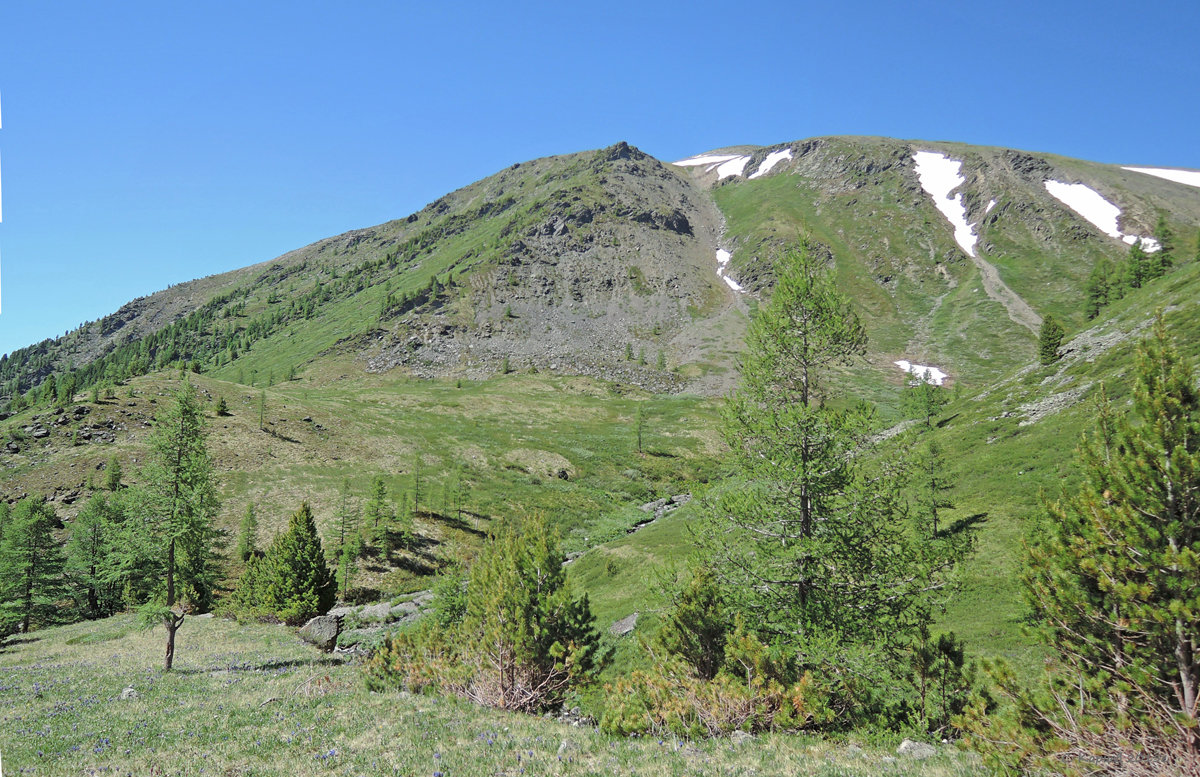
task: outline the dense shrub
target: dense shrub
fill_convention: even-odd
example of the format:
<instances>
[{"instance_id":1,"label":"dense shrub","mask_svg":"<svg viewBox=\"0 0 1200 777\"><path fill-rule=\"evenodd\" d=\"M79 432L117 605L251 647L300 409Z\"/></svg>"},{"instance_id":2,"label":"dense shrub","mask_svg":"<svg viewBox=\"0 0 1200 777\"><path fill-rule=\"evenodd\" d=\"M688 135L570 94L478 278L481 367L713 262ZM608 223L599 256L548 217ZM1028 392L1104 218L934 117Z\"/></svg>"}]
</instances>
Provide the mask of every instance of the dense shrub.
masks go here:
<instances>
[{"instance_id":1,"label":"dense shrub","mask_svg":"<svg viewBox=\"0 0 1200 777\"><path fill-rule=\"evenodd\" d=\"M540 516L505 526L490 538L467 578L465 605L451 615L430 621L417 629L391 637L368 664L368 684L373 688L402 687L417 692L428 688L457 695L487 706L534 713L561 704L569 691L592 679L604 660L587 597L573 599L566 588L558 539Z\"/></svg>"},{"instance_id":2,"label":"dense shrub","mask_svg":"<svg viewBox=\"0 0 1200 777\"><path fill-rule=\"evenodd\" d=\"M763 644L738 617L736 627L724 642L724 661L710 679L681 655L663 652L652 671L638 671L605 687L605 709L599 725L604 731L620 735L669 732L682 736L715 736L738 730L754 732L775 729L799 729L829 719L825 690L818 688L810 672L798 672L790 657Z\"/></svg>"},{"instance_id":3,"label":"dense shrub","mask_svg":"<svg viewBox=\"0 0 1200 777\"><path fill-rule=\"evenodd\" d=\"M310 507L305 503L290 517L288 530L277 537L262 556L252 555L231 599L232 609L239 614L274 617L293 625L298 625L317 615L325 613L333 606L336 593L336 583L326 561Z\"/></svg>"}]
</instances>

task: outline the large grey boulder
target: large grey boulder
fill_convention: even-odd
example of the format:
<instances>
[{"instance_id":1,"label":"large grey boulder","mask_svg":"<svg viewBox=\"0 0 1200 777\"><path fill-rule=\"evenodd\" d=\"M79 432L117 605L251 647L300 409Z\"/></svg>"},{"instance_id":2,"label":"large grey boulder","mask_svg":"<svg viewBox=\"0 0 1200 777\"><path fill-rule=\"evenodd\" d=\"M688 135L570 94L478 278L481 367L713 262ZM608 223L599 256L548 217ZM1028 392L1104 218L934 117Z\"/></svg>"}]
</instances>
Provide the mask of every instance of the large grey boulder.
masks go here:
<instances>
[{"instance_id":1,"label":"large grey boulder","mask_svg":"<svg viewBox=\"0 0 1200 777\"><path fill-rule=\"evenodd\" d=\"M341 619L336 616L327 615L311 618L299 631L299 636L306 641L326 652L331 652L335 646L341 629Z\"/></svg>"}]
</instances>

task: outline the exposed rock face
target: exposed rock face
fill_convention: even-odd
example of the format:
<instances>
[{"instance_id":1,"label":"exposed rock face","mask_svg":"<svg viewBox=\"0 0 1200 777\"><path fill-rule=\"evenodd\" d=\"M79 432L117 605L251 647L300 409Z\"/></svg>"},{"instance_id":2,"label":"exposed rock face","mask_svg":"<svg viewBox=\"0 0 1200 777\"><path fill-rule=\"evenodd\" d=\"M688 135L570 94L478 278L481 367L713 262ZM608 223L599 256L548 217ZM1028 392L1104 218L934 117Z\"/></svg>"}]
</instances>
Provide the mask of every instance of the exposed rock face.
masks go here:
<instances>
[{"instance_id":1,"label":"exposed rock face","mask_svg":"<svg viewBox=\"0 0 1200 777\"><path fill-rule=\"evenodd\" d=\"M299 636L325 652L331 652L335 646L341 629L341 617L326 615L310 619L299 631Z\"/></svg>"}]
</instances>

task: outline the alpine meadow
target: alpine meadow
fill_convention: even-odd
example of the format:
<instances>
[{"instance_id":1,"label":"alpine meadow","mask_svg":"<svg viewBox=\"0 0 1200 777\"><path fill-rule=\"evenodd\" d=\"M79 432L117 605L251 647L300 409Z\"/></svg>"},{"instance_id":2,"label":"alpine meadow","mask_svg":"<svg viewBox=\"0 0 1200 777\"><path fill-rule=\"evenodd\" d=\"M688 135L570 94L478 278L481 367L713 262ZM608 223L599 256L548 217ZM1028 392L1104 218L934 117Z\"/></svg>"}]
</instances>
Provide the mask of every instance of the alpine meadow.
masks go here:
<instances>
[{"instance_id":1,"label":"alpine meadow","mask_svg":"<svg viewBox=\"0 0 1200 777\"><path fill-rule=\"evenodd\" d=\"M834 135L763 146L732 146L665 163L628 144L525 161L445 195L409 216L330 237L252 266L175 285L0 360L0 752L12 774L884 775L1200 775L1200 172L1119 166L999 147Z\"/></svg>"}]
</instances>

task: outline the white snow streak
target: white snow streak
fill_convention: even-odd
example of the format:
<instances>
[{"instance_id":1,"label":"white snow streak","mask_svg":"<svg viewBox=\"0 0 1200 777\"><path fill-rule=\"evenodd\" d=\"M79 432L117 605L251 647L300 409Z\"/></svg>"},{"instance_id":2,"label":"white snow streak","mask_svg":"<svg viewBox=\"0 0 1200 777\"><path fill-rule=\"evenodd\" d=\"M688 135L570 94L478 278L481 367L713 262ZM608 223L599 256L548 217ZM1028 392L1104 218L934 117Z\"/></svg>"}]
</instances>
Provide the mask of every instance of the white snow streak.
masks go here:
<instances>
[{"instance_id":1,"label":"white snow streak","mask_svg":"<svg viewBox=\"0 0 1200 777\"><path fill-rule=\"evenodd\" d=\"M893 363L906 372L928 383L939 386L943 385L945 379L950 376L937 368L923 365L914 364L906 360L898 360Z\"/></svg>"},{"instance_id":2,"label":"white snow streak","mask_svg":"<svg viewBox=\"0 0 1200 777\"><path fill-rule=\"evenodd\" d=\"M991 212L991 210L995 207L997 203L995 199L991 199L985 209L985 215Z\"/></svg>"},{"instance_id":3,"label":"white snow streak","mask_svg":"<svg viewBox=\"0 0 1200 777\"><path fill-rule=\"evenodd\" d=\"M1123 169L1137 172L1161 178L1186 185L1200 187L1200 172L1188 170L1156 168L1130 167L1123 167Z\"/></svg>"},{"instance_id":4,"label":"white snow streak","mask_svg":"<svg viewBox=\"0 0 1200 777\"><path fill-rule=\"evenodd\" d=\"M736 158L737 155L704 155L693 157L671 163L677 166L697 166L714 163L718 164Z\"/></svg>"},{"instance_id":5,"label":"white snow streak","mask_svg":"<svg viewBox=\"0 0 1200 777\"><path fill-rule=\"evenodd\" d=\"M749 176L749 179L756 179L768 173L777 163L786 159L792 159L792 154L791 149L784 149L784 150L769 153L754 173Z\"/></svg>"},{"instance_id":6,"label":"white snow streak","mask_svg":"<svg viewBox=\"0 0 1200 777\"><path fill-rule=\"evenodd\" d=\"M951 197L949 193L966 182L960 172L962 162L949 159L945 155L934 152L916 152L914 155L915 169L923 189L931 196L937 209L943 214L954 228L954 236L956 241L968 255L975 257L975 244L978 239L967 220L961 192Z\"/></svg>"},{"instance_id":7,"label":"white snow streak","mask_svg":"<svg viewBox=\"0 0 1200 777\"><path fill-rule=\"evenodd\" d=\"M718 180L731 176L738 176L742 175L746 165L750 160L751 156L739 156L731 160L720 164L717 168Z\"/></svg>"},{"instance_id":8,"label":"white snow streak","mask_svg":"<svg viewBox=\"0 0 1200 777\"><path fill-rule=\"evenodd\" d=\"M719 180L726 177L742 175L745 167L751 157L747 155L700 155L671 163L677 166L698 166L707 165L705 172L712 172L715 168Z\"/></svg>"},{"instance_id":9,"label":"white snow streak","mask_svg":"<svg viewBox=\"0 0 1200 777\"><path fill-rule=\"evenodd\" d=\"M725 269L731 259L731 253L722 249L718 249L716 253L717 266L717 274L732 290L745 293L743 287L734 280L725 274Z\"/></svg>"},{"instance_id":10,"label":"white snow streak","mask_svg":"<svg viewBox=\"0 0 1200 777\"><path fill-rule=\"evenodd\" d=\"M1082 183L1071 184L1047 179L1043 184L1049 193L1105 234L1131 245L1138 240L1140 236L1123 234L1118 227L1118 220L1121 213L1120 208L1103 198L1099 193ZM1158 242L1152 238L1141 237L1143 250L1153 252L1159 249Z\"/></svg>"}]
</instances>

